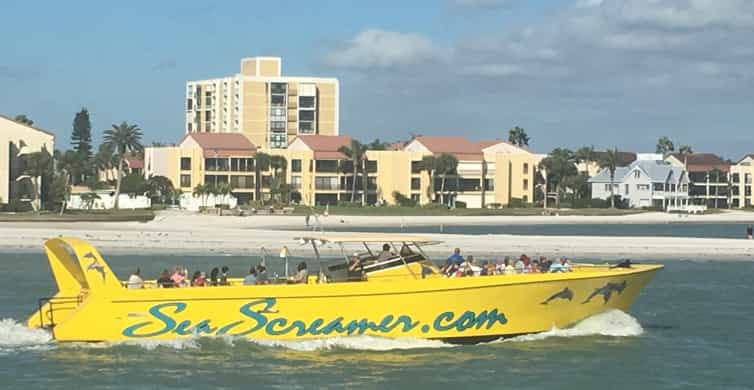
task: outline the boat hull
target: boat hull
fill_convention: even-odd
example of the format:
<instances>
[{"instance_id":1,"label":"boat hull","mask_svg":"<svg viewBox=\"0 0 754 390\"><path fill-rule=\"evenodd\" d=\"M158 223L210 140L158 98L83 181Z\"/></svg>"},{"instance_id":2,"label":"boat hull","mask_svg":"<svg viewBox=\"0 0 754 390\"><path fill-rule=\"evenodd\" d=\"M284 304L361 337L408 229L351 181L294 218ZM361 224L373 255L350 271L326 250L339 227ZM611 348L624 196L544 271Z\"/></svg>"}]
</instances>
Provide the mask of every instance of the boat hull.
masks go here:
<instances>
[{"instance_id":1,"label":"boat hull","mask_svg":"<svg viewBox=\"0 0 754 390\"><path fill-rule=\"evenodd\" d=\"M610 309L628 310L643 288L662 266L640 265L630 268L576 267L574 272L554 274L529 274L452 278L436 277L385 282L353 282L321 284L206 287L131 290L112 286L95 288L88 285L77 305L55 315L57 322L49 321L50 314L56 309L45 306L29 317L29 326L51 326L54 337L60 341L117 341L212 336L246 337L256 339L296 340L343 336L367 335L394 338L407 337L445 340L459 342L475 342L513 335L540 332L569 326L583 319ZM97 278L101 275L88 275L90 267L82 264L86 278Z\"/></svg>"}]
</instances>

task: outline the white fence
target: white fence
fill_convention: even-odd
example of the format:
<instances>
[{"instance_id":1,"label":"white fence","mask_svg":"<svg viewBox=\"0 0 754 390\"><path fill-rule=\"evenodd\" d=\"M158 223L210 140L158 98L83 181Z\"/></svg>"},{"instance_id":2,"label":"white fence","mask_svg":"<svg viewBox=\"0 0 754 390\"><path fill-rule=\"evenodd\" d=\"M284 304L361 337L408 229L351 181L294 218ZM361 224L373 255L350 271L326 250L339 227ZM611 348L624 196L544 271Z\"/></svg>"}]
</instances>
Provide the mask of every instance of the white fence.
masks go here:
<instances>
[{"instance_id":1,"label":"white fence","mask_svg":"<svg viewBox=\"0 0 754 390\"><path fill-rule=\"evenodd\" d=\"M198 211L202 207L207 207L212 208L218 205L227 205L231 208L235 208L238 203L237 198L231 195L224 196L220 195L195 196L191 194L183 193L180 198L180 208L192 211Z\"/></svg>"},{"instance_id":2,"label":"white fence","mask_svg":"<svg viewBox=\"0 0 754 390\"><path fill-rule=\"evenodd\" d=\"M93 209L100 210L113 208L115 200L114 191L95 191L97 198L87 201L81 198L83 194L72 194L66 206L69 209ZM132 196L127 194L120 194L119 199L119 209L143 209L151 207L151 199L143 195Z\"/></svg>"},{"instance_id":3,"label":"white fence","mask_svg":"<svg viewBox=\"0 0 754 390\"><path fill-rule=\"evenodd\" d=\"M672 206L668 205L666 209L667 212L680 212L692 214L701 214L707 211L707 205L686 205Z\"/></svg>"}]
</instances>

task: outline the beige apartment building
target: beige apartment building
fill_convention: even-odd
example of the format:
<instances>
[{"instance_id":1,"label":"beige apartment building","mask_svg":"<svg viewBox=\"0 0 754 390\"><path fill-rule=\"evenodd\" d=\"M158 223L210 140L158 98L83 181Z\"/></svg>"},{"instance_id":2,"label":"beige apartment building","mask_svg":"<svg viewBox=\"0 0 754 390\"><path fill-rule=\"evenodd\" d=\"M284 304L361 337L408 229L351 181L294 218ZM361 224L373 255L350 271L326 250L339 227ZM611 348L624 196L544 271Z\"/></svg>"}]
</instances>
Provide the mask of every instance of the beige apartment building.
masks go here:
<instances>
[{"instance_id":1,"label":"beige apartment building","mask_svg":"<svg viewBox=\"0 0 754 390\"><path fill-rule=\"evenodd\" d=\"M731 181L731 208L753 207L754 203L754 198L752 195L752 177L754 177L754 154L749 154L730 167Z\"/></svg>"},{"instance_id":2,"label":"beige apartment building","mask_svg":"<svg viewBox=\"0 0 754 390\"><path fill-rule=\"evenodd\" d=\"M32 194L33 186L22 175L24 169L22 156L29 153L40 152L44 147L51 155L54 150L54 134L38 128L19 123L7 117L0 115L0 203L7 203L13 199L35 199L39 194Z\"/></svg>"},{"instance_id":3,"label":"beige apartment building","mask_svg":"<svg viewBox=\"0 0 754 390\"><path fill-rule=\"evenodd\" d=\"M281 57L253 57L241 59L240 73L228 77L186 82L186 133L239 133L244 135L256 146L267 149L285 149L298 135L339 135L339 81L335 78L303 77L283 76Z\"/></svg>"}]
</instances>

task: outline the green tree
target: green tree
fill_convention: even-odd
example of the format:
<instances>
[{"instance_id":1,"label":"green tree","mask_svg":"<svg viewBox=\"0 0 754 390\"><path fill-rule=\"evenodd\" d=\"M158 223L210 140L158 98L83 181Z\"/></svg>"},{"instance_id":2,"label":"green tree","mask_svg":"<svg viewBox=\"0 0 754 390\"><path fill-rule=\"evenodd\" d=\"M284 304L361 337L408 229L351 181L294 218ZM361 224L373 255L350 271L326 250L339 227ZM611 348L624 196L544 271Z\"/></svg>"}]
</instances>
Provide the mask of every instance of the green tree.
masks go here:
<instances>
[{"instance_id":1,"label":"green tree","mask_svg":"<svg viewBox=\"0 0 754 390\"><path fill-rule=\"evenodd\" d=\"M211 185L207 184L197 184L193 189L192 195L201 199L203 208L204 207L206 207L206 203L207 199L211 192Z\"/></svg>"},{"instance_id":2,"label":"green tree","mask_svg":"<svg viewBox=\"0 0 754 390\"><path fill-rule=\"evenodd\" d=\"M229 183L219 183L215 188L215 195L219 195L222 196L222 204L227 205L229 200L228 197L232 194L233 188ZM220 215L222 215L222 206L220 209Z\"/></svg>"},{"instance_id":3,"label":"green tree","mask_svg":"<svg viewBox=\"0 0 754 390\"><path fill-rule=\"evenodd\" d=\"M112 128L105 131L104 138L104 144L116 152L118 156L114 208L118 209L118 202L121 189L121 185L123 174L124 163L127 153L134 152L141 152L143 149L141 142L142 133L140 128L136 125L129 124L125 121L118 125L112 125Z\"/></svg>"},{"instance_id":4,"label":"green tree","mask_svg":"<svg viewBox=\"0 0 754 390\"><path fill-rule=\"evenodd\" d=\"M574 154L571 150L564 148L556 148L545 158L540 162L540 166L546 173L546 186L554 187L556 194L556 207L559 208L561 195L569 176L574 176L578 173L575 163L576 160ZM544 188L545 196L547 196L548 188Z\"/></svg>"},{"instance_id":5,"label":"green tree","mask_svg":"<svg viewBox=\"0 0 754 390\"><path fill-rule=\"evenodd\" d=\"M28 126L32 126L35 122L26 116L28 115L23 114L19 114L14 117L14 121Z\"/></svg>"},{"instance_id":6,"label":"green tree","mask_svg":"<svg viewBox=\"0 0 754 390\"><path fill-rule=\"evenodd\" d=\"M448 206L450 206L450 201L449 197L445 193L445 187L447 175L454 174L457 172L458 161L456 157L450 154L442 153L435 159L436 169L437 174L441 175L441 185L440 194L445 197L448 202Z\"/></svg>"},{"instance_id":7,"label":"green tree","mask_svg":"<svg viewBox=\"0 0 754 390\"><path fill-rule=\"evenodd\" d=\"M656 147L656 153L666 154L674 151L675 150L674 145L670 138L666 136L663 136L658 139Z\"/></svg>"},{"instance_id":8,"label":"green tree","mask_svg":"<svg viewBox=\"0 0 754 390\"><path fill-rule=\"evenodd\" d=\"M610 191L611 195L610 200L610 208L615 208L615 197L614 188L615 172L618 166L618 159L619 153L616 147L612 149L608 149L602 156L600 163L601 168L607 169L609 173L610 177Z\"/></svg>"},{"instance_id":9,"label":"green tree","mask_svg":"<svg viewBox=\"0 0 754 390\"><path fill-rule=\"evenodd\" d=\"M104 178L106 181L110 180L109 172L118 165L119 158L110 144L104 143L99 146L98 151L94 157L92 162L93 172L104 172ZM95 181L99 180L95 177ZM97 177L97 174L93 175Z\"/></svg>"},{"instance_id":10,"label":"green tree","mask_svg":"<svg viewBox=\"0 0 754 390\"><path fill-rule=\"evenodd\" d=\"M142 175L136 174L129 174L123 177L121 185L121 192L130 195L142 195L148 191L148 184Z\"/></svg>"},{"instance_id":11,"label":"green tree","mask_svg":"<svg viewBox=\"0 0 754 390\"><path fill-rule=\"evenodd\" d=\"M74 149L85 162L92 158L92 147L91 124L88 110L86 108L82 108L79 112L76 113L73 121L73 128L71 138L71 143Z\"/></svg>"},{"instance_id":12,"label":"green tree","mask_svg":"<svg viewBox=\"0 0 754 390\"><path fill-rule=\"evenodd\" d=\"M363 164L363 160L365 159L367 149L365 145L354 139L352 139L350 146L341 146L338 150L352 161L353 167L351 202L355 202L357 190L357 182L359 171ZM362 198L362 206L365 206L365 200L363 195ZM366 187L362 188L362 194L366 193ZM361 172L366 175L365 171Z\"/></svg>"},{"instance_id":13,"label":"green tree","mask_svg":"<svg viewBox=\"0 0 754 390\"><path fill-rule=\"evenodd\" d=\"M262 189L262 172L266 171L270 168L271 160L271 156L265 153L261 152L257 152L255 158L255 199L260 202L262 199L261 193Z\"/></svg>"},{"instance_id":14,"label":"green tree","mask_svg":"<svg viewBox=\"0 0 754 390\"><path fill-rule=\"evenodd\" d=\"M693 150L692 150L691 146L687 145L683 145L679 147L678 152L683 156L690 155L688 154L693 154Z\"/></svg>"},{"instance_id":15,"label":"green tree","mask_svg":"<svg viewBox=\"0 0 754 390\"><path fill-rule=\"evenodd\" d=\"M518 126L514 126L516 127L510 129L508 138L509 142L515 145L520 146L528 146L530 139L528 135L524 129Z\"/></svg>"},{"instance_id":16,"label":"green tree","mask_svg":"<svg viewBox=\"0 0 754 390\"><path fill-rule=\"evenodd\" d=\"M423 157L420 163L420 171L426 171L429 177L429 185L427 189L427 195L431 202L435 202L435 187L436 165L435 158L433 155L429 155Z\"/></svg>"},{"instance_id":17,"label":"green tree","mask_svg":"<svg viewBox=\"0 0 754 390\"><path fill-rule=\"evenodd\" d=\"M151 199L157 199L159 203L166 204L172 201L175 189L170 179L164 176L152 176L147 181L147 191Z\"/></svg>"},{"instance_id":18,"label":"green tree","mask_svg":"<svg viewBox=\"0 0 754 390\"><path fill-rule=\"evenodd\" d=\"M42 207L42 194L41 187L44 185L43 178L51 174L53 167L53 159L49 152L44 148L40 151L23 155L22 158L24 167L22 172L31 182L33 189L33 200L32 204L35 211L40 211Z\"/></svg>"},{"instance_id":19,"label":"green tree","mask_svg":"<svg viewBox=\"0 0 754 390\"><path fill-rule=\"evenodd\" d=\"M574 158L577 163L583 163L587 165L598 160L598 155L595 151L594 146L585 146L578 149L574 152Z\"/></svg>"},{"instance_id":20,"label":"green tree","mask_svg":"<svg viewBox=\"0 0 754 390\"><path fill-rule=\"evenodd\" d=\"M70 198L72 177L82 170L81 166L82 162L79 156L79 154L72 150L68 150L61 153L56 153L56 164L58 172L64 178L63 191L63 199L61 203L60 216L64 213L67 202Z\"/></svg>"}]
</instances>

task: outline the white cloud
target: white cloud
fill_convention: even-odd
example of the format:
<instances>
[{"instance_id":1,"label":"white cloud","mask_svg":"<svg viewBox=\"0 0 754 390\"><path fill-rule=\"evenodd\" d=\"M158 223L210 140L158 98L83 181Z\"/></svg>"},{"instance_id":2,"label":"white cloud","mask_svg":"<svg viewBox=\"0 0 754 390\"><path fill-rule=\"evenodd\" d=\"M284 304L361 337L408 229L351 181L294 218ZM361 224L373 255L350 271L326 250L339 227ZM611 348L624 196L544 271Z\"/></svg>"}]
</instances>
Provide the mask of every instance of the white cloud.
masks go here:
<instances>
[{"instance_id":1,"label":"white cloud","mask_svg":"<svg viewBox=\"0 0 754 390\"><path fill-rule=\"evenodd\" d=\"M424 36L417 34L394 32L377 29L368 29L360 32L354 38L347 42L338 50L331 51L325 58L325 62L335 65L351 68L385 68L412 65L435 58L441 54L433 45L431 40Z\"/></svg>"}]
</instances>

